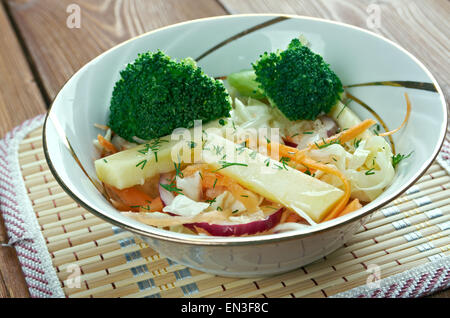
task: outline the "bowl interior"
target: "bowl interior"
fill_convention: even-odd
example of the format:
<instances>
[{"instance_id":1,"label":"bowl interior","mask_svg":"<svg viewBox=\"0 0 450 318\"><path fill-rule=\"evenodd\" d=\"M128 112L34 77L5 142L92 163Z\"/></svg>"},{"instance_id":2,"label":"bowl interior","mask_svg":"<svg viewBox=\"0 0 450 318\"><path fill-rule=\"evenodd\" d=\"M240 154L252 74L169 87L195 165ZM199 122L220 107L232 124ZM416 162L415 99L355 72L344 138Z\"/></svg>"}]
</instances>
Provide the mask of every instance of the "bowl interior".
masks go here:
<instances>
[{"instance_id":1,"label":"bowl interior","mask_svg":"<svg viewBox=\"0 0 450 318\"><path fill-rule=\"evenodd\" d=\"M363 215L396 197L417 179L432 162L442 144L447 124L447 116L444 98L435 80L422 64L411 55L393 43L366 31L346 25L316 19L296 17L279 17L275 15L246 15L203 19L180 24L154 31L124 43L101 55L86 65L70 79L57 96L49 113L44 130L46 156L52 171L64 189L84 207L115 224L144 235L154 235L168 239L188 239L194 242L208 239L158 230L122 216L105 199L94 186L90 179L97 180L93 162L99 157L92 143L99 131L94 127L95 123L107 123L111 93L120 71L140 53L160 49L175 58L200 57L199 65L210 76L221 76L250 67L262 52L285 48L291 39L303 34L309 41L313 50L322 55L346 85L382 81L404 81L429 84L430 90L388 86L366 86L349 88L349 92L373 108L391 130L398 127L404 119L406 108L404 93L408 93L412 102L412 114L407 126L393 137L397 153L405 154L414 151L410 159L401 163L394 182L382 195L359 211L339 219L321 224L313 229L304 229L304 233L321 230ZM363 118L373 118L373 114L357 103L351 103L350 107ZM245 241L249 238L208 238L218 242ZM294 235L283 233L273 236L277 238Z\"/></svg>"}]
</instances>

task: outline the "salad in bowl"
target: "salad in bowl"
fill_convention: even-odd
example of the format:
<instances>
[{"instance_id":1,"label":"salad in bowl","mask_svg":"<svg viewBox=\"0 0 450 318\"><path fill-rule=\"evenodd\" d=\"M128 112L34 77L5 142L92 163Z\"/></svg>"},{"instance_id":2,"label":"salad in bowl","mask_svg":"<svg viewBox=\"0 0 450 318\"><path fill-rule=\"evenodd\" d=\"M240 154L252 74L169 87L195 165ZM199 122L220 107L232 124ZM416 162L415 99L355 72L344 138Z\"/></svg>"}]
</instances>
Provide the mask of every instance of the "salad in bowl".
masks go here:
<instances>
[{"instance_id":1,"label":"salad in bowl","mask_svg":"<svg viewBox=\"0 0 450 318\"><path fill-rule=\"evenodd\" d=\"M372 119L359 118L347 105L349 101L340 79L322 57L310 49L306 40L302 37L292 40L286 49L271 53L265 52L248 69L216 79L205 74L192 58L176 61L161 51L143 53L122 71L120 80L115 85L111 101L109 120L106 125L96 125L101 131L94 143L99 152L99 157L95 162L96 172L112 205L129 217L158 228L189 234L216 236L237 236L264 235L297 229L328 221L356 211L379 196L392 182L397 164L411 155L394 154L387 137L397 132L407 123L411 108L411 102L406 94L405 118L401 127L389 132L382 132L380 124Z\"/></svg>"}]
</instances>

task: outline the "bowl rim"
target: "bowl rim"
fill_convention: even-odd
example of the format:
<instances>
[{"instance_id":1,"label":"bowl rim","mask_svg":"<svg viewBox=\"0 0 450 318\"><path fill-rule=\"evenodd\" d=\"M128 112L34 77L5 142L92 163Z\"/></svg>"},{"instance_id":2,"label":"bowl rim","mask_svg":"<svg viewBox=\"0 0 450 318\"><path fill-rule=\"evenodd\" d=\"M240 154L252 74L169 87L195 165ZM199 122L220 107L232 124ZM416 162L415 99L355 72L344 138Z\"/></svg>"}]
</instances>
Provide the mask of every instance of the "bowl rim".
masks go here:
<instances>
[{"instance_id":1,"label":"bowl rim","mask_svg":"<svg viewBox=\"0 0 450 318\"><path fill-rule=\"evenodd\" d=\"M436 159L444 143L448 125L448 111L444 94L439 84L433 75L423 63L411 53L395 42L371 31L346 23L326 19L292 14L272 13L256 13L254 14L243 14L225 15L189 20L155 29L131 38L120 43L93 58L71 76L64 84L54 98L46 114L42 132L44 155L50 170L58 183L68 195L89 212L113 225L143 236L165 241L181 244L201 246L234 246L267 244L300 239L306 237L321 234L359 221L385 206L400 196L423 176ZM137 226L122 223L107 215L93 208L77 196L64 182L53 165L48 151L47 138L47 124L55 102L70 80L91 64L110 52L135 40L163 30L197 22L213 20L230 19L243 17L285 17L291 19L316 21L329 24L342 26L366 33L390 44L409 56L425 73L432 81L439 96L445 117L437 144L434 149L432 154L410 180L383 201L366 211L352 215L351 214L316 225L307 230L296 230L274 234L254 236L237 237L198 236L186 234L180 234L186 238L170 236L171 232L166 230L163 234L151 232L154 227L141 223ZM71 145L66 145L69 149Z\"/></svg>"}]
</instances>

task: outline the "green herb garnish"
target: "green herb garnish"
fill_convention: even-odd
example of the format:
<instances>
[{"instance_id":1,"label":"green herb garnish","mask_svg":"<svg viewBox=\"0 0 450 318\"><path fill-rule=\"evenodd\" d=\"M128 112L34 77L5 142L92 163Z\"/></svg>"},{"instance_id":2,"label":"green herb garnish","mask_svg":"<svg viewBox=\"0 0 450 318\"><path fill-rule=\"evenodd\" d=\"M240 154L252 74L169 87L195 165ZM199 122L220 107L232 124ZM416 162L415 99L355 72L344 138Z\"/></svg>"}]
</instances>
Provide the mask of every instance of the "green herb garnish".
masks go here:
<instances>
[{"instance_id":1,"label":"green herb garnish","mask_svg":"<svg viewBox=\"0 0 450 318\"><path fill-rule=\"evenodd\" d=\"M135 166L137 167L141 166L142 171L147 163L147 160L144 160L140 162Z\"/></svg>"},{"instance_id":2,"label":"green herb garnish","mask_svg":"<svg viewBox=\"0 0 450 318\"><path fill-rule=\"evenodd\" d=\"M363 139L355 139L354 142L354 147L355 149L358 148L362 140Z\"/></svg>"},{"instance_id":3,"label":"green herb garnish","mask_svg":"<svg viewBox=\"0 0 450 318\"><path fill-rule=\"evenodd\" d=\"M323 139L322 138L323 144L321 145L319 145L316 141L315 144L318 149L322 149L330 146L334 144L340 144L340 140L339 139L335 140L333 140L328 143Z\"/></svg>"},{"instance_id":4,"label":"green herb garnish","mask_svg":"<svg viewBox=\"0 0 450 318\"><path fill-rule=\"evenodd\" d=\"M182 190L176 187L176 184L173 182L169 184L160 184L163 188L170 192L174 192L183 195Z\"/></svg>"},{"instance_id":5,"label":"green herb garnish","mask_svg":"<svg viewBox=\"0 0 450 318\"><path fill-rule=\"evenodd\" d=\"M248 165L247 164L239 163L231 163L222 161L218 162L222 165L222 167L211 172L216 172L229 167L234 166L241 166L248 167Z\"/></svg>"},{"instance_id":6,"label":"green herb garnish","mask_svg":"<svg viewBox=\"0 0 450 318\"><path fill-rule=\"evenodd\" d=\"M206 200L205 202L210 204L210 206L214 203L216 202L216 198L211 199L213 200Z\"/></svg>"},{"instance_id":7,"label":"green herb garnish","mask_svg":"<svg viewBox=\"0 0 450 318\"><path fill-rule=\"evenodd\" d=\"M412 152L411 152L407 155L398 154L393 156L392 157L392 164L394 168L395 169L400 162L405 159L409 158L411 156Z\"/></svg>"},{"instance_id":8,"label":"green herb garnish","mask_svg":"<svg viewBox=\"0 0 450 318\"><path fill-rule=\"evenodd\" d=\"M179 178L184 178L184 176L182 172L181 171L181 162L178 163L178 164L174 162L175 172L176 170L176 176L181 177Z\"/></svg>"}]
</instances>

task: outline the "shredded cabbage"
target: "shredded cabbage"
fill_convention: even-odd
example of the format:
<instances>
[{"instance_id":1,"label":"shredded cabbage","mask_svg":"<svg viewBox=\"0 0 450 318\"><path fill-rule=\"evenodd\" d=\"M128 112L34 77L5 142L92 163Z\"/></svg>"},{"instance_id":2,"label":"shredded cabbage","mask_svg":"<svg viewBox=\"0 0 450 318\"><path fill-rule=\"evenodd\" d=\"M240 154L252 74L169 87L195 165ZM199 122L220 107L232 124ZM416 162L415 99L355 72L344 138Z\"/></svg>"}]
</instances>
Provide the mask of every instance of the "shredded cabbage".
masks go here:
<instances>
[{"instance_id":1,"label":"shredded cabbage","mask_svg":"<svg viewBox=\"0 0 450 318\"><path fill-rule=\"evenodd\" d=\"M310 151L309 156L318 161L332 165L342 172L351 184L351 198L356 198L363 202L370 202L380 195L393 180L395 173L391 160L393 154L390 146L383 137L366 133L361 135L359 140L353 140L343 145L335 144L316 150ZM251 98L240 99L235 97L232 118L238 126L237 135L252 135L248 128L280 128L280 139L287 137L296 144L298 149L302 149L311 144L327 138L327 131L320 118L314 121L302 120L293 122L287 119L275 108ZM342 187L342 182L336 177L317 170L315 177L335 186Z\"/></svg>"},{"instance_id":2,"label":"shredded cabbage","mask_svg":"<svg viewBox=\"0 0 450 318\"><path fill-rule=\"evenodd\" d=\"M363 202L368 202L372 201L381 194L386 187L392 182L395 172L391 162L392 154L391 148L384 138L377 136L373 136L361 141L356 149L350 143L345 146L351 150L346 150L342 145L334 144L322 149L310 151L309 155L315 160L327 163L334 166L344 174L351 184L351 198L356 198ZM341 181L336 177L329 175L322 175L321 180L338 187L341 187ZM354 151L352 154L352 147Z\"/></svg>"}]
</instances>

